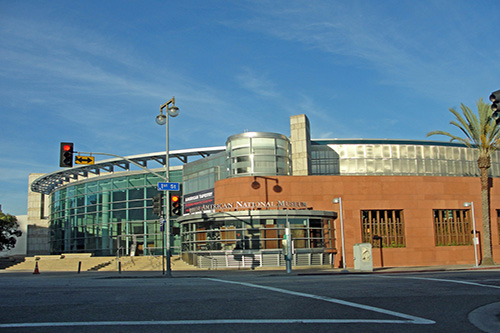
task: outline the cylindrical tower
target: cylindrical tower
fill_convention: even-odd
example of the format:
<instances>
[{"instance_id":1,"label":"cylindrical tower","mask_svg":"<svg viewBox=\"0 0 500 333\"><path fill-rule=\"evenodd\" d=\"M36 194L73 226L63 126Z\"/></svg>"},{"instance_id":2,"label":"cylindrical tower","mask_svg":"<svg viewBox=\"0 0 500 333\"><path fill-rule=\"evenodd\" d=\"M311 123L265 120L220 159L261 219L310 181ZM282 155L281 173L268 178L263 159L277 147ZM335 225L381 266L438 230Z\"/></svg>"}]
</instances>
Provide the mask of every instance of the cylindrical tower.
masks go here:
<instances>
[{"instance_id":1,"label":"cylindrical tower","mask_svg":"<svg viewBox=\"0 0 500 333\"><path fill-rule=\"evenodd\" d=\"M253 176L263 175L266 176L290 175L291 171L290 147L290 143L287 137L281 134L264 132L247 132L241 134L233 135L228 138L226 143L228 160L229 158L230 177Z\"/></svg>"}]
</instances>

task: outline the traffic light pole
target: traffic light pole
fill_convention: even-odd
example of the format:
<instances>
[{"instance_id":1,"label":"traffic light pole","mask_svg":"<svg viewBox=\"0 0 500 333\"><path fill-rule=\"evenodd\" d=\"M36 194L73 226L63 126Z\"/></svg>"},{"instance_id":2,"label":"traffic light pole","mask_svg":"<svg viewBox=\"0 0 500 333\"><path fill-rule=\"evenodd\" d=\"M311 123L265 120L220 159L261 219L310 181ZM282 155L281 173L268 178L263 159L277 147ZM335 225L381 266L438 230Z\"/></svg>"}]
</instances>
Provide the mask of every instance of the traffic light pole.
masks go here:
<instances>
[{"instance_id":1,"label":"traffic light pole","mask_svg":"<svg viewBox=\"0 0 500 333\"><path fill-rule=\"evenodd\" d=\"M171 97L173 98L168 101L160 106L160 114L156 118L157 124L162 125L166 124L166 148L165 171L165 178L168 183L169 181L169 117L174 117L178 116L179 112L179 108L175 106L175 97ZM167 203L165 206L165 218L166 222L164 236L166 239L166 247L164 247L164 254L166 257L166 276L171 278L171 256L170 233L170 194L168 188L166 192L167 198ZM163 109L165 109L165 115L163 115Z\"/></svg>"},{"instance_id":2,"label":"traffic light pole","mask_svg":"<svg viewBox=\"0 0 500 333\"><path fill-rule=\"evenodd\" d=\"M171 255L170 232L170 192L168 189L166 192L165 217L166 221L164 231L164 241L166 238L166 246L164 246L164 256L166 259L166 273L164 270L164 275L167 277L171 277ZM166 147L165 172L165 176L166 182L169 182L169 116L167 111L166 124Z\"/></svg>"}]
</instances>

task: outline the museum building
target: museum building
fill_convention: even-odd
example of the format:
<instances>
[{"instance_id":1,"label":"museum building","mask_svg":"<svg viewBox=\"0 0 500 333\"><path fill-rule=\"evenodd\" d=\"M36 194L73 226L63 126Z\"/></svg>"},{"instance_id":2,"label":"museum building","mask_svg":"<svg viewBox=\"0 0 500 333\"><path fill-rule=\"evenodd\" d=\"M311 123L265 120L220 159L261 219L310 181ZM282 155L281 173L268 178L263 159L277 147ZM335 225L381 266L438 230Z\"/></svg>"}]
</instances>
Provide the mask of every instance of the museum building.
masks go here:
<instances>
[{"instance_id":1,"label":"museum building","mask_svg":"<svg viewBox=\"0 0 500 333\"><path fill-rule=\"evenodd\" d=\"M181 183L182 214L172 218L174 228L170 234L173 253L179 254L186 262L199 267L255 267L284 265L282 243L287 227L293 239L293 265L325 265L353 267L357 255L355 249L361 243L371 243L373 266L413 266L459 264L474 264L477 245L481 251L482 238L481 191L476 151L461 144L436 141L373 139L311 139L309 122L305 114L290 117L290 136L264 132L246 132L228 137L225 146L170 151L170 157L182 161L180 165L169 167L169 181ZM83 252L101 256L162 255L164 246L161 220L153 212L153 197L159 193L157 183L164 181L158 174L165 170L165 152L160 152L116 158L30 177L28 216L38 216L47 224L36 229L40 235L46 235L47 252L54 254ZM492 154L491 180L491 224L494 259L500 255L500 151ZM474 245L473 225L480 242Z\"/></svg>"}]
</instances>

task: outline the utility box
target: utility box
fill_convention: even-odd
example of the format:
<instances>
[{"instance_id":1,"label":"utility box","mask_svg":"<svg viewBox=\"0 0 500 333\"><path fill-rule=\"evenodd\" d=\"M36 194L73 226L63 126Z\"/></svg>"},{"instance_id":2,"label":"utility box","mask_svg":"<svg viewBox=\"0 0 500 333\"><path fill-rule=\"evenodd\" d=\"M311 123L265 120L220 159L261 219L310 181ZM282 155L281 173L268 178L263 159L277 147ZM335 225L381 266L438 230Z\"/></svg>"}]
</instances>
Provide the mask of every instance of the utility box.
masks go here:
<instances>
[{"instance_id":1,"label":"utility box","mask_svg":"<svg viewBox=\"0 0 500 333\"><path fill-rule=\"evenodd\" d=\"M358 243L353 246L354 255L353 253L354 259L354 269L361 271L373 271L372 245L369 243Z\"/></svg>"}]
</instances>

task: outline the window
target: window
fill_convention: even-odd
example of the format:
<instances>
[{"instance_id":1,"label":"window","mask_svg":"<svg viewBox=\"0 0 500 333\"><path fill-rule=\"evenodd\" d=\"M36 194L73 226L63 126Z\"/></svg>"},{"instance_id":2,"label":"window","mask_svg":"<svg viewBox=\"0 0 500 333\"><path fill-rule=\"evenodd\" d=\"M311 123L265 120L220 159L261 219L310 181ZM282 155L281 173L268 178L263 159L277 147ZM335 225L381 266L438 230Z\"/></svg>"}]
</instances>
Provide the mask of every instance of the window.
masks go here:
<instances>
[{"instance_id":1,"label":"window","mask_svg":"<svg viewBox=\"0 0 500 333\"><path fill-rule=\"evenodd\" d=\"M433 210L435 235L435 245L440 246L471 245L472 243L472 238L471 234L472 228L469 219L469 210L461 209L456 210Z\"/></svg>"},{"instance_id":2,"label":"window","mask_svg":"<svg viewBox=\"0 0 500 333\"><path fill-rule=\"evenodd\" d=\"M311 166L313 175L329 175L340 174L340 167L339 156L337 152L331 148L327 146L313 146L311 150Z\"/></svg>"},{"instance_id":3,"label":"window","mask_svg":"<svg viewBox=\"0 0 500 333\"><path fill-rule=\"evenodd\" d=\"M361 210L362 230L362 240L367 243L371 243L374 248L387 247L391 247L395 248L400 247L405 247L405 237L403 213L403 210Z\"/></svg>"}]
</instances>

